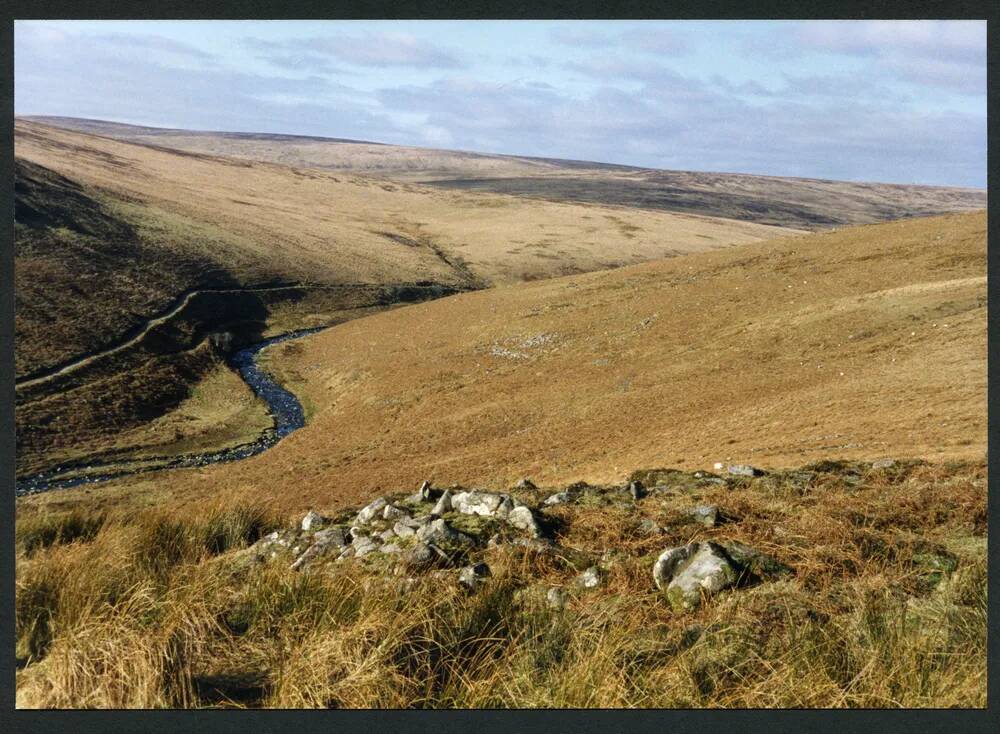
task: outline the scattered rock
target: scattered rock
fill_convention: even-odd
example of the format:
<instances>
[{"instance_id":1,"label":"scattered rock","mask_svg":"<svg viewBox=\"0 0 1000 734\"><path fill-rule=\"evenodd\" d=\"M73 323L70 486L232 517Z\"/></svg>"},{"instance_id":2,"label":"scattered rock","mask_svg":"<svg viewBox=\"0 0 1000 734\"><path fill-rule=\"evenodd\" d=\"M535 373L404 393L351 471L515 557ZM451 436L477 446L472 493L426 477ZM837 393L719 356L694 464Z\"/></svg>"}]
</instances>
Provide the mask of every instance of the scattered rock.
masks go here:
<instances>
[{"instance_id":1,"label":"scattered rock","mask_svg":"<svg viewBox=\"0 0 1000 734\"><path fill-rule=\"evenodd\" d=\"M728 465L727 470L730 475L751 477L762 476L766 473L762 470L747 464L738 464L736 465Z\"/></svg>"},{"instance_id":2,"label":"scattered rock","mask_svg":"<svg viewBox=\"0 0 1000 734\"><path fill-rule=\"evenodd\" d=\"M419 540L429 543L447 543L465 545L473 545L475 541L469 536L454 529L443 519L439 518L420 528L416 534Z\"/></svg>"},{"instance_id":3,"label":"scattered rock","mask_svg":"<svg viewBox=\"0 0 1000 734\"><path fill-rule=\"evenodd\" d=\"M493 516L504 500L505 496L493 493L473 491L455 493L451 499L452 508L456 511L465 514L472 514L489 517Z\"/></svg>"},{"instance_id":4,"label":"scattered rock","mask_svg":"<svg viewBox=\"0 0 1000 734\"><path fill-rule=\"evenodd\" d=\"M561 504L566 504L574 501L577 495L575 493L567 491L561 491L550 496L543 501L543 506L553 506Z\"/></svg>"},{"instance_id":5,"label":"scattered rock","mask_svg":"<svg viewBox=\"0 0 1000 734\"><path fill-rule=\"evenodd\" d=\"M396 535L393 529L387 529L377 535L383 542L387 542L394 539Z\"/></svg>"},{"instance_id":6,"label":"scattered rock","mask_svg":"<svg viewBox=\"0 0 1000 734\"><path fill-rule=\"evenodd\" d=\"M417 494L419 497L420 501L427 502L431 501L432 497L431 492L431 485L430 481L426 480L422 482Z\"/></svg>"},{"instance_id":7,"label":"scattered rock","mask_svg":"<svg viewBox=\"0 0 1000 734\"><path fill-rule=\"evenodd\" d=\"M387 504L382 511L382 517L386 520L393 520L408 516L408 513L403 509L391 504Z\"/></svg>"},{"instance_id":8,"label":"scattered rock","mask_svg":"<svg viewBox=\"0 0 1000 734\"><path fill-rule=\"evenodd\" d=\"M379 497L374 500L359 512L355 521L355 525L363 525L367 524L381 513L389 502L383 497Z\"/></svg>"},{"instance_id":9,"label":"scattered rock","mask_svg":"<svg viewBox=\"0 0 1000 734\"><path fill-rule=\"evenodd\" d=\"M703 594L712 594L736 584L739 579L739 573L718 543L704 542L669 549L660 555L654 566L653 572L654 580L658 588L665 590L667 599L673 608L678 611L693 609L700 605Z\"/></svg>"},{"instance_id":10,"label":"scattered rock","mask_svg":"<svg viewBox=\"0 0 1000 734\"><path fill-rule=\"evenodd\" d=\"M303 518L301 522L301 529L304 531L314 530L321 527L329 521L324 517L314 511L310 510Z\"/></svg>"},{"instance_id":11,"label":"scattered rock","mask_svg":"<svg viewBox=\"0 0 1000 734\"><path fill-rule=\"evenodd\" d=\"M577 577L576 582L577 586L587 589L599 587L602 581L602 576L600 570L597 566L591 566Z\"/></svg>"},{"instance_id":12,"label":"scattered rock","mask_svg":"<svg viewBox=\"0 0 1000 734\"><path fill-rule=\"evenodd\" d=\"M743 581L780 577L791 573L791 569L772 557L736 541L707 541L669 549L661 554L653 567L653 576L657 587L666 591L667 599L675 610L693 609L699 605L703 594L712 594Z\"/></svg>"},{"instance_id":13,"label":"scattered rock","mask_svg":"<svg viewBox=\"0 0 1000 734\"><path fill-rule=\"evenodd\" d=\"M515 484L515 489L532 490L537 489L536 485L528 478L523 478Z\"/></svg>"},{"instance_id":14,"label":"scattered rock","mask_svg":"<svg viewBox=\"0 0 1000 734\"><path fill-rule=\"evenodd\" d=\"M422 542L418 542L403 555L403 561L406 566L412 570L420 570L429 568L436 564L444 555L431 544Z\"/></svg>"},{"instance_id":15,"label":"scattered rock","mask_svg":"<svg viewBox=\"0 0 1000 734\"><path fill-rule=\"evenodd\" d=\"M641 481L636 480L630 482L628 486L629 492L633 499L637 501L645 497L647 493L643 484Z\"/></svg>"},{"instance_id":16,"label":"scattered rock","mask_svg":"<svg viewBox=\"0 0 1000 734\"><path fill-rule=\"evenodd\" d=\"M707 527L714 527L719 521L720 517L719 508L714 505L698 505L685 513L695 521Z\"/></svg>"},{"instance_id":17,"label":"scattered rock","mask_svg":"<svg viewBox=\"0 0 1000 734\"><path fill-rule=\"evenodd\" d=\"M360 536L352 545L354 551L353 556L359 558L377 550L378 550L378 545L371 537L365 536Z\"/></svg>"},{"instance_id":18,"label":"scattered rock","mask_svg":"<svg viewBox=\"0 0 1000 734\"><path fill-rule=\"evenodd\" d=\"M879 470L891 468L895 467L897 462L893 459L882 459L872 462L872 469Z\"/></svg>"},{"instance_id":19,"label":"scattered rock","mask_svg":"<svg viewBox=\"0 0 1000 734\"><path fill-rule=\"evenodd\" d=\"M539 538L543 536L542 530L529 507L521 506L512 510L507 517L507 521L514 527L528 532L535 538Z\"/></svg>"},{"instance_id":20,"label":"scattered rock","mask_svg":"<svg viewBox=\"0 0 1000 734\"><path fill-rule=\"evenodd\" d=\"M440 516L452 510L452 493L446 489L438 500L431 512L432 515Z\"/></svg>"},{"instance_id":21,"label":"scattered rock","mask_svg":"<svg viewBox=\"0 0 1000 734\"><path fill-rule=\"evenodd\" d=\"M458 583L470 591L475 591L486 577L492 576L491 571L488 565L483 562L461 569L458 579Z\"/></svg>"},{"instance_id":22,"label":"scattered rock","mask_svg":"<svg viewBox=\"0 0 1000 734\"><path fill-rule=\"evenodd\" d=\"M546 594L546 602L549 608L557 610L561 610L565 608L566 600L566 594L560 587L551 587Z\"/></svg>"},{"instance_id":23,"label":"scattered rock","mask_svg":"<svg viewBox=\"0 0 1000 734\"><path fill-rule=\"evenodd\" d=\"M335 527L319 531L313 536L313 541L314 545L321 544L337 547L342 547L348 544L349 540L347 532L341 527Z\"/></svg>"},{"instance_id":24,"label":"scattered rock","mask_svg":"<svg viewBox=\"0 0 1000 734\"><path fill-rule=\"evenodd\" d=\"M396 536L400 538L406 538L414 535L416 532L415 528L403 521L399 521L393 526L393 530Z\"/></svg>"}]
</instances>

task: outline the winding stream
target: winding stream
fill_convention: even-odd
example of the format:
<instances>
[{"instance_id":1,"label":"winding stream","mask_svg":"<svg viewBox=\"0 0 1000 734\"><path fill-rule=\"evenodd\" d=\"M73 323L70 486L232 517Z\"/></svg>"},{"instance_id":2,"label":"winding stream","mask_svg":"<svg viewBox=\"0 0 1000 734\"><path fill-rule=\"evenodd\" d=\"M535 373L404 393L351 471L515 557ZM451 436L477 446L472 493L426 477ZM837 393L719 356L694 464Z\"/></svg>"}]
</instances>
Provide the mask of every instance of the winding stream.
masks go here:
<instances>
[{"instance_id":1,"label":"winding stream","mask_svg":"<svg viewBox=\"0 0 1000 734\"><path fill-rule=\"evenodd\" d=\"M252 442L212 452L145 459L141 461L150 465L134 468L122 468L122 462L92 463L77 463L58 467L15 482L15 495L20 496L96 483L137 474L168 469L205 466L210 464L236 461L262 453L305 424L303 408L299 400L256 363L260 352L270 346L318 332L326 327L316 327L286 333L249 345L231 354L227 359L257 396L265 402L273 419L273 425ZM78 474L87 469L99 471L94 473ZM99 472L106 467L107 471Z\"/></svg>"}]
</instances>

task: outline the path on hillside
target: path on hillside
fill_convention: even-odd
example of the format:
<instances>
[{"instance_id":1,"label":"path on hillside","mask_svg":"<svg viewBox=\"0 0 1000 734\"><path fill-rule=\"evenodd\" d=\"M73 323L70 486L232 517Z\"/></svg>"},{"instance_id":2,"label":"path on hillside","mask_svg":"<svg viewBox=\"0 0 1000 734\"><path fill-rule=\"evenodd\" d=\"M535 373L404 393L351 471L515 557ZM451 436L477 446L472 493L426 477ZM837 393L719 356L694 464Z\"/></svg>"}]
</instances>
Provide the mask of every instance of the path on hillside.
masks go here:
<instances>
[{"instance_id":1,"label":"path on hillside","mask_svg":"<svg viewBox=\"0 0 1000 734\"><path fill-rule=\"evenodd\" d=\"M298 284L220 289L191 289L176 297L164 311L127 331L119 341L99 350L83 354L61 364L39 370L15 380L15 389L29 388L48 382L59 376L70 373L87 365L100 358L123 351L135 345L155 327L165 323L178 314L198 295L210 293L225 294L264 292L325 288L333 289L344 286L325 286Z\"/></svg>"}]
</instances>

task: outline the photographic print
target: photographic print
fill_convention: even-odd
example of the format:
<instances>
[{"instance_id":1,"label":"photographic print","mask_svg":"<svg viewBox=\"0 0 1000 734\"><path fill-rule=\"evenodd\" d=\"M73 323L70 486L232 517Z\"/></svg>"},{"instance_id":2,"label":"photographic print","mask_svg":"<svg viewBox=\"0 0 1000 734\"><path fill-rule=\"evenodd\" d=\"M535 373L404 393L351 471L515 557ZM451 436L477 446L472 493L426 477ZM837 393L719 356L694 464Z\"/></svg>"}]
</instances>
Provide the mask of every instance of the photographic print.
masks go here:
<instances>
[{"instance_id":1,"label":"photographic print","mask_svg":"<svg viewBox=\"0 0 1000 734\"><path fill-rule=\"evenodd\" d=\"M14 23L14 136L16 704L19 709L591 709L986 708L987 630L987 101L985 20L341 20L19 20Z\"/></svg>"}]
</instances>

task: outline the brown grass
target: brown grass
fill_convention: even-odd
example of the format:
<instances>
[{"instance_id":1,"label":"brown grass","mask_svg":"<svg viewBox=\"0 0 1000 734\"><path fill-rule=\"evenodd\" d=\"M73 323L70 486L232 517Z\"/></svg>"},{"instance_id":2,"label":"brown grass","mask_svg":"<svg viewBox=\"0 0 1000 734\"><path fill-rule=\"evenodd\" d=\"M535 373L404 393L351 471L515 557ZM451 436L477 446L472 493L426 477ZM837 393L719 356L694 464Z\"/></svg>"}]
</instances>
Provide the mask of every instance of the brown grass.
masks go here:
<instances>
[{"instance_id":1,"label":"brown grass","mask_svg":"<svg viewBox=\"0 0 1000 734\"><path fill-rule=\"evenodd\" d=\"M234 706L305 707L981 707L985 705L986 574L985 557L985 464L905 465L849 482L850 472L833 469L805 485L770 476L734 488L687 492L589 510L562 508L557 541L596 558L611 548L603 588L573 591L574 565L511 546L479 552L494 574L479 592L469 596L447 579L424 575L407 587L376 558L296 574L284 562L254 564L239 549L280 522L269 508L217 503L197 514L157 510L102 518L96 535L68 533L26 552L39 519L20 515L17 589L18 703L20 707L173 707ZM674 614L654 589L649 571L658 551L683 541L712 538L742 539L795 568L793 578L723 593L694 613ZM718 501L732 520L708 530L678 520L680 511L694 502ZM549 609L543 595L552 586L566 586L570 598L564 610ZM645 517L665 525L666 534L645 539L633 529ZM932 559L952 559L944 572Z\"/></svg>"},{"instance_id":2,"label":"brown grass","mask_svg":"<svg viewBox=\"0 0 1000 734\"><path fill-rule=\"evenodd\" d=\"M617 481L633 466L709 467L716 461L750 461L766 468L835 456L875 459L886 455L938 459L982 457L986 444L985 215L974 213L872 226L788 239L617 270L451 297L351 322L298 342L294 350L276 348L268 364L311 408L310 423L266 453L236 464L118 482L93 490L88 501L115 503L146 495L186 502L213 496L219 486L241 486L262 497L276 497L288 512L361 501L384 487L433 480L503 488L524 475L549 483Z\"/></svg>"}]
</instances>

